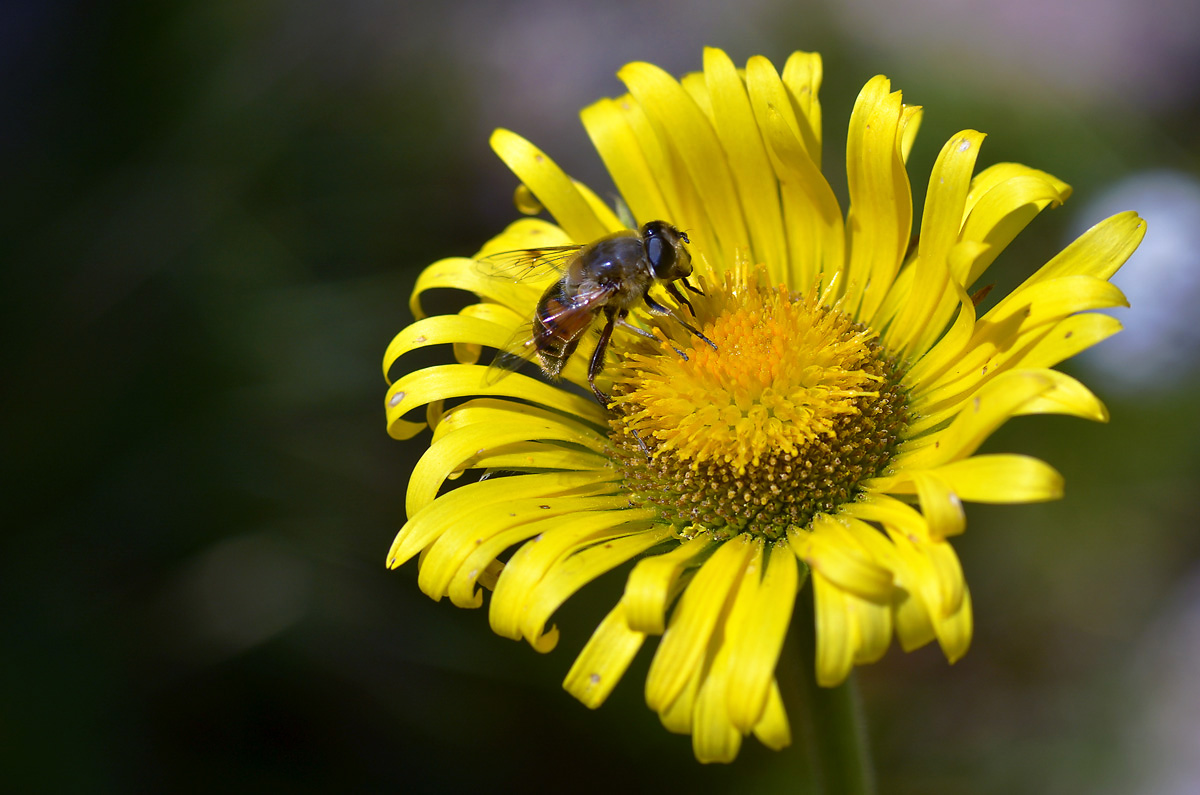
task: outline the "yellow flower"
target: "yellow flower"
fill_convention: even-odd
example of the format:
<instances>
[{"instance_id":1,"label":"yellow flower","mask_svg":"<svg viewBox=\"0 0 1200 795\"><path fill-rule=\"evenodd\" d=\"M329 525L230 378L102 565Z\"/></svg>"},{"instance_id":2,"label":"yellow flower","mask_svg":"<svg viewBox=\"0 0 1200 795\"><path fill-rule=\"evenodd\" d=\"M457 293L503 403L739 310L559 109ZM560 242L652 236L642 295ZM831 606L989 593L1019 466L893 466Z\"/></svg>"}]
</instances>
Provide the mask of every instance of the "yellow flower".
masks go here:
<instances>
[{"instance_id":1,"label":"yellow flower","mask_svg":"<svg viewBox=\"0 0 1200 795\"><path fill-rule=\"evenodd\" d=\"M798 591L810 577L815 596L816 678L825 687L842 683L854 665L878 660L895 636L907 651L936 639L951 663L966 653L972 633L971 602L958 559L948 540L966 527L962 502L1017 503L1059 498L1062 479L1050 466L1029 456L975 453L996 427L1017 414L1058 413L1105 421L1107 411L1091 391L1052 366L1120 330L1116 320L1092 311L1125 303L1108 279L1140 243L1145 222L1130 212L1097 224L979 317L968 289L1035 214L1066 199L1070 187L1049 174L1007 162L973 173L983 135L967 129L946 142L932 170L917 243L912 244L913 206L905 163L922 114L879 76L864 86L850 118L847 160L850 207L845 217L821 169L821 61L815 53L795 53L781 72L758 56L740 71L721 50L707 49L702 72L676 81L652 64L632 63L618 73L631 93L586 107L583 122L630 210L641 222L660 218L687 232L699 290L688 308L661 294L678 318L635 312L628 318L655 339L617 328L599 384L614 399L602 407L586 387L591 341L563 369L564 386L523 374L485 380L480 350L499 347L529 324L540 294L555 274L528 284L491 276L471 257L433 263L418 280L410 305L418 320L396 336L385 354L384 372L415 348L452 343L457 362L406 373L387 391L388 431L400 440L432 427L432 441L412 473L407 492L408 518L386 560L393 568L419 554L419 585L430 597L477 608L490 588L490 624L496 632L548 652L559 636L548 620L565 600L596 577L635 558L623 596L592 636L566 677L565 688L591 708L604 701L648 636L660 636L646 683L646 700L669 730L691 734L700 761L732 761L749 732L773 749L788 745L791 735L774 673ZM516 221L480 253L589 242L625 226L606 205L525 140L500 129L491 144L523 184L519 204L548 210L558 225L532 219ZM434 287L466 290L479 298L457 314L424 317L419 298ZM501 474L446 488L466 471ZM678 320L693 321L716 348L690 334ZM423 406L425 423L404 417Z\"/></svg>"}]
</instances>

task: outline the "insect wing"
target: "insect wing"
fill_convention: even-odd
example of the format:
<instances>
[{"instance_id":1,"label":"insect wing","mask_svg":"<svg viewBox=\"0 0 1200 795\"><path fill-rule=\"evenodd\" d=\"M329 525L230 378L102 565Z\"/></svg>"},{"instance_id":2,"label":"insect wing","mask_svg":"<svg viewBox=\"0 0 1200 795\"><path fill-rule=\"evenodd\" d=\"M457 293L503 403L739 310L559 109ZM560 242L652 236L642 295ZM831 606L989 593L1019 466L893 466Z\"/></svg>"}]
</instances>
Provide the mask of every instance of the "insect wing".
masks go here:
<instances>
[{"instance_id":1,"label":"insect wing","mask_svg":"<svg viewBox=\"0 0 1200 795\"><path fill-rule=\"evenodd\" d=\"M588 290L577 292L572 295L546 299L539 308L538 317L542 325L549 329L554 336L564 343L574 340L582 334L591 324L600 308L605 304L616 288L609 286L598 285Z\"/></svg>"},{"instance_id":2,"label":"insect wing","mask_svg":"<svg viewBox=\"0 0 1200 795\"><path fill-rule=\"evenodd\" d=\"M551 274L563 272L571 261L584 246L578 245L556 246L498 252L479 258L478 262L485 273L492 276L509 279L516 282L539 278Z\"/></svg>"},{"instance_id":3,"label":"insect wing","mask_svg":"<svg viewBox=\"0 0 1200 795\"><path fill-rule=\"evenodd\" d=\"M562 300L552 298L539 306L538 323L525 324L515 332L497 352L485 373L484 384L491 386L535 357L547 345L546 336L551 337L556 344L565 345L575 340L588 329L600 308L605 304L615 288L598 286L590 290L577 293ZM540 335L534 331L539 326L546 331Z\"/></svg>"},{"instance_id":4,"label":"insect wing","mask_svg":"<svg viewBox=\"0 0 1200 795\"><path fill-rule=\"evenodd\" d=\"M531 324L527 323L517 330L496 353L494 358L485 372L484 381L487 386L492 386L510 373L516 371L526 362L532 360L537 351L536 343L531 330Z\"/></svg>"}]
</instances>

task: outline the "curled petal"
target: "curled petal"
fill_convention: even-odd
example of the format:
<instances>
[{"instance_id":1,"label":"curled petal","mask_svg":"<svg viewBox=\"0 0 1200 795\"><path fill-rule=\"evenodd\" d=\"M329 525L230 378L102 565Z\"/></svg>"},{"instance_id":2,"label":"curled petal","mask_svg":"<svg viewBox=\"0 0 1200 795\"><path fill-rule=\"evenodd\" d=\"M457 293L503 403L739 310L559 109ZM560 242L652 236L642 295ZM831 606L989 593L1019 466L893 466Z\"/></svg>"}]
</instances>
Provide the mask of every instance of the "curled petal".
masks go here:
<instances>
[{"instance_id":1,"label":"curled petal","mask_svg":"<svg viewBox=\"0 0 1200 795\"><path fill-rule=\"evenodd\" d=\"M857 594L864 598L886 601L891 598L892 584L892 574L877 561L872 559L866 550L855 542L838 522L827 516L818 515L812 522L812 533L791 528L788 535L790 545L795 554L815 571L819 571L830 581L836 583L838 587Z\"/></svg>"},{"instance_id":2,"label":"curled petal","mask_svg":"<svg viewBox=\"0 0 1200 795\"><path fill-rule=\"evenodd\" d=\"M629 535L614 535L592 543L556 564L527 595L522 601L521 634L535 646L553 612L584 585L660 543L672 535L669 527L651 524L655 514L645 509L618 512L626 515L616 521L610 518L612 532Z\"/></svg>"},{"instance_id":3,"label":"curled petal","mask_svg":"<svg viewBox=\"0 0 1200 795\"><path fill-rule=\"evenodd\" d=\"M557 632L543 633L542 624L528 625L525 620L535 589L552 573L578 553L599 544L609 544L629 533L624 527L625 520L643 521L651 517L644 511L644 510L601 512L573 518L525 543L507 563L496 586L489 612L489 618L493 631L502 636L517 639L524 637L539 651L548 651L556 644ZM629 550L647 539L641 535L633 545L622 545L621 552L637 553Z\"/></svg>"},{"instance_id":4,"label":"curled petal","mask_svg":"<svg viewBox=\"0 0 1200 795\"><path fill-rule=\"evenodd\" d=\"M598 426L604 426L603 410L594 401L518 373L513 373L493 384L484 383L486 368L476 365L463 365L456 364L431 367L410 373L397 380L388 391L385 402L389 435L397 439L408 439L420 432L427 425L406 420L402 417L411 410L439 400L477 395L517 398L560 411L571 416L582 418Z\"/></svg>"},{"instance_id":5,"label":"curled petal","mask_svg":"<svg viewBox=\"0 0 1200 795\"><path fill-rule=\"evenodd\" d=\"M578 241L590 241L621 228L620 222L610 211L601 216L597 214L597 207L579 190L577 185L543 152L521 137L507 130L499 129L492 134L491 145L496 153L548 210L572 239Z\"/></svg>"},{"instance_id":6,"label":"curled petal","mask_svg":"<svg viewBox=\"0 0 1200 795\"><path fill-rule=\"evenodd\" d=\"M397 567L424 549L456 523L459 514L472 508L482 508L525 498L537 499L586 496L602 492L611 492L611 476L592 472L534 474L476 482L456 489L427 505L411 517L398 534L387 557L388 568Z\"/></svg>"}]
</instances>

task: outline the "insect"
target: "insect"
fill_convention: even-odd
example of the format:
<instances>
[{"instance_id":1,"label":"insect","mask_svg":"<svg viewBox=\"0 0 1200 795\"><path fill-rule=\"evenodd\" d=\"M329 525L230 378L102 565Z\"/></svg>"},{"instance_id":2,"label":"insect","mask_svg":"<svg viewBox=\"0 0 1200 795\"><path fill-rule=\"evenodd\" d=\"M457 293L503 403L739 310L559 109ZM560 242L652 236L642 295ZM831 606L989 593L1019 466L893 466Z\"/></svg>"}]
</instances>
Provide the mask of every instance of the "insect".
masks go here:
<instances>
[{"instance_id":1,"label":"insect","mask_svg":"<svg viewBox=\"0 0 1200 795\"><path fill-rule=\"evenodd\" d=\"M600 403L606 407L611 400L594 382L603 369L606 351L617 324L642 336L659 341L653 334L624 320L640 299L653 314L672 318L692 334L714 348L718 347L698 330L649 295L651 287L661 282L669 294L695 314L693 307L675 283L680 281L691 293L704 294L685 280L692 272L691 257L684 245L690 242L686 234L665 221L649 221L636 230L617 231L586 245L561 246L504 252L485 257L483 261L500 265L499 272L515 273L518 280L554 269L560 273L560 278L548 286L538 302L529 330L521 329L497 355L484 378L490 385L535 356L543 372L556 379L586 332L601 315L606 319L588 367L588 382ZM676 347L676 352L686 360L686 355Z\"/></svg>"}]
</instances>

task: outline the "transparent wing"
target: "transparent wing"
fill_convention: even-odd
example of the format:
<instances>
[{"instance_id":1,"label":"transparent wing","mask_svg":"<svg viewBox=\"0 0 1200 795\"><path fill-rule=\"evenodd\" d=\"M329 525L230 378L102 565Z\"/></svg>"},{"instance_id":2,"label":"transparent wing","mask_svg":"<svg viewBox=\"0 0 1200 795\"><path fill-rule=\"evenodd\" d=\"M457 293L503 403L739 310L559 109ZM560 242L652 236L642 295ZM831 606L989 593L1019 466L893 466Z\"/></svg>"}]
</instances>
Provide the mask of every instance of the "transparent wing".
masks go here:
<instances>
[{"instance_id":1,"label":"transparent wing","mask_svg":"<svg viewBox=\"0 0 1200 795\"><path fill-rule=\"evenodd\" d=\"M584 246L581 245L565 245L498 252L481 257L477 261L484 272L492 276L509 279L515 282L538 278L553 273L562 273L570 262Z\"/></svg>"},{"instance_id":2,"label":"transparent wing","mask_svg":"<svg viewBox=\"0 0 1200 795\"><path fill-rule=\"evenodd\" d=\"M527 323L518 329L497 351L495 356L485 372L484 383L488 386L494 385L508 374L517 370L525 363L533 359L537 351L537 347L532 331L532 323Z\"/></svg>"},{"instance_id":3,"label":"transparent wing","mask_svg":"<svg viewBox=\"0 0 1200 795\"><path fill-rule=\"evenodd\" d=\"M539 350L556 343L564 346L581 336L591 325L600 309L616 289L615 287L597 286L590 290L579 292L571 296L553 295L539 303L538 317L551 336L552 341L539 345L539 339L534 330L536 324L532 321L519 328L497 352L485 373L484 384L493 385L509 373L519 369L525 362L532 361Z\"/></svg>"}]
</instances>

